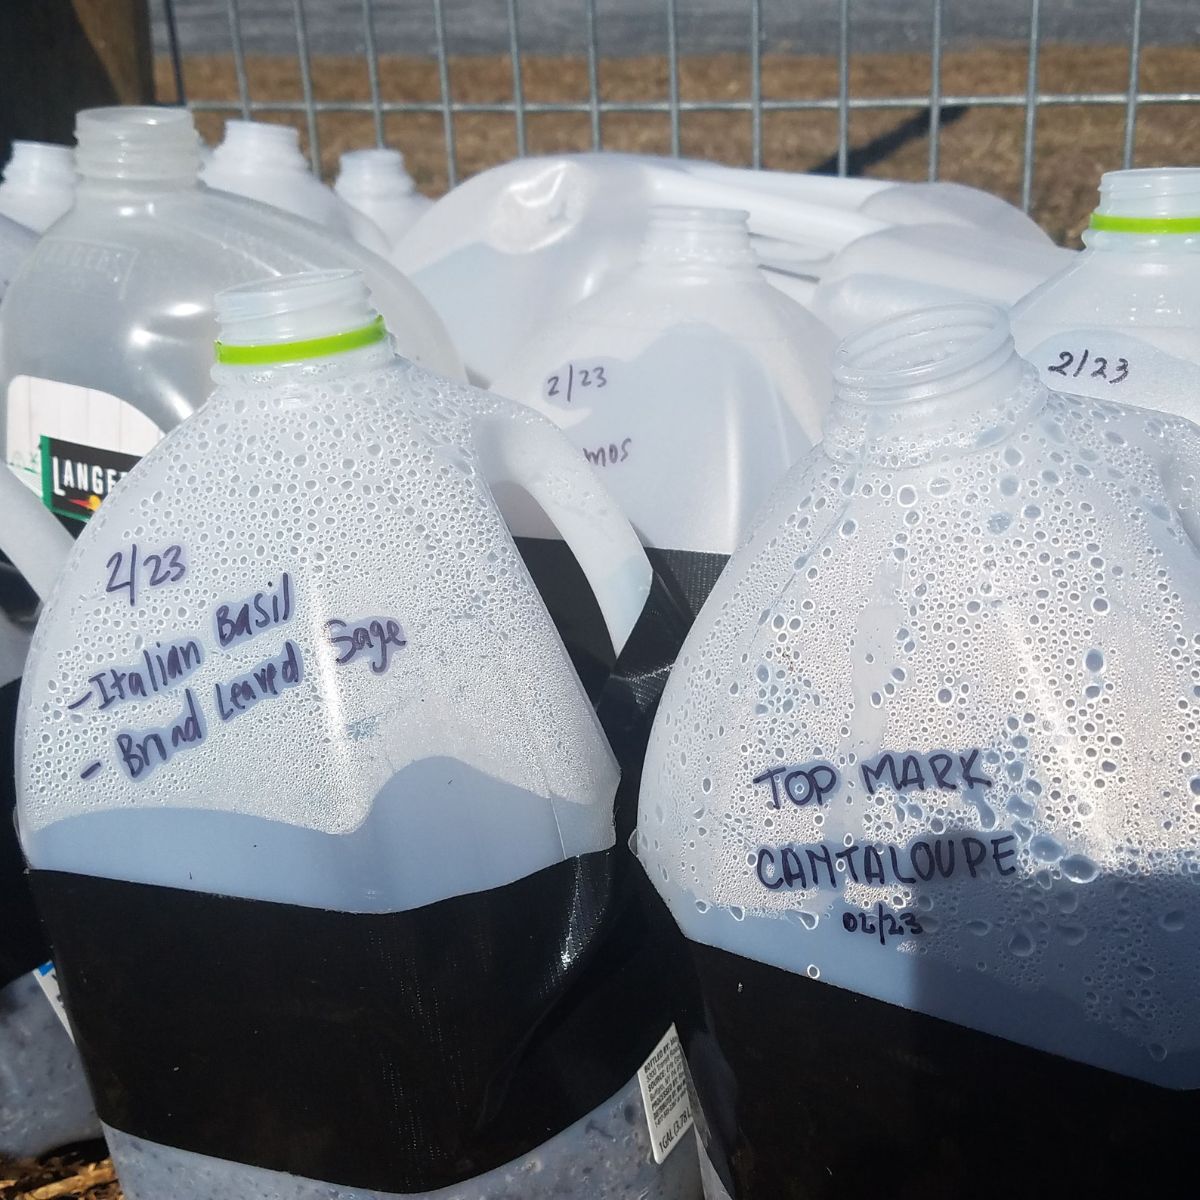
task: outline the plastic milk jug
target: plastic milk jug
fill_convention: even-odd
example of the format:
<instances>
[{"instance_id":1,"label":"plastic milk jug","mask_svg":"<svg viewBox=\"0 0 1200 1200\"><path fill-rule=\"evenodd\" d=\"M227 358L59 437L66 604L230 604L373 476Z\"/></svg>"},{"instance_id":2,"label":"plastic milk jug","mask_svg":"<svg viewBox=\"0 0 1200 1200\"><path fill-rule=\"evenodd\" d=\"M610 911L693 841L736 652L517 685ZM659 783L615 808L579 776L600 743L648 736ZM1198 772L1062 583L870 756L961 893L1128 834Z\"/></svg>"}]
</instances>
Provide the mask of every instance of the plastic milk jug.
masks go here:
<instances>
[{"instance_id":1,"label":"plastic milk jug","mask_svg":"<svg viewBox=\"0 0 1200 1200\"><path fill-rule=\"evenodd\" d=\"M841 344L826 439L795 468L721 577L692 628L661 700L643 772L636 846L641 862L688 940L704 1003L680 1028L702 1109L709 1197L871 1195L928 1185L940 1194L1005 1195L1013 1175L984 1169L1002 1120L1004 1148L1041 1191L1101 1195L1142 1168L1089 1147L1121 1138L1186 1177L1200 1085L1200 959L1193 950L1200 921L1200 783L1195 742L1200 721L1200 563L1196 479L1200 474L1200 430L1177 418L1048 391L1015 350L1002 312L979 305L929 310L892 320Z\"/></svg>"},{"instance_id":2,"label":"plastic milk jug","mask_svg":"<svg viewBox=\"0 0 1200 1200\"><path fill-rule=\"evenodd\" d=\"M568 310L529 343L518 347L494 383L495 390L534 408L558 424L596 468L647 546L729 555L742 538L753 515L790 466L817 439L828 402L832 339L816 318L766 284L759 273L742 211L654 207L635 269Z\"/></svg>"},{"instance_id":3,"label":"plastic milk jug","mask_svg":"<svg viewBox=\"0 0 1200 1200\"><path fill-rule=\"evenodd\" d=\"M1101 176L1099 204L1084 235L1085 249L1073 263L1018 302L1012 310L1013 334L1020 352L1036 366L1047 386L1086 396L1137 405L1200 420L1200 184L1200 167L1118 170Z\"/></svg>"},{"instance_id":4,"label":"plastic milk jug","mask_svg":"<svg viewBox=\"0 0 1200 1200\"><path fill-rule=\"evenodd\" d=\"M641 978L626 981L611 894L617 766L489 492L489 480L517 483L546 508L584 567L617 646L627 637L649 589L649 569L635 535L583 458L550 423L521 407L430 373L396 354L356 272L301 275L230 289L216 299L220 330L212 399L157 446L89 523L39 626L24 683L19 778L21 830L67 1003L126 1197L393 1199L397 1197L693 1197L699 1184L689 1146L661 1157L646 1114L641 1067L668 1025L637 1030Z\"/></svg>"}]
</instances>

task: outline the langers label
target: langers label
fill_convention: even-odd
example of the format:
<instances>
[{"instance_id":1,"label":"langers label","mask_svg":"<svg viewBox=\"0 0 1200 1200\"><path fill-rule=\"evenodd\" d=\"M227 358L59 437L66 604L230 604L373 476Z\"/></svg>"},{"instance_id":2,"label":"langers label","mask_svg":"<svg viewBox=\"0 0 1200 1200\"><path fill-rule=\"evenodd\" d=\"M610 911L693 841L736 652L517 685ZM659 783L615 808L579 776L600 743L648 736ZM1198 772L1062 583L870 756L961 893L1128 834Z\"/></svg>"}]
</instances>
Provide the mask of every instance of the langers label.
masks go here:
<instances>
[{"instance_id":1,"label":"langers label","mask_svg":"<svg viewBox=\"0 0 1200 1200\"><path fill-rule=\"evenodd\" d=\"M41 475L43 504L58 515L86 521L116 484L138 462L138 456L83 445L42 435L41 440Z\"/></svg>"},{"instance_id":2,"label":"langers label","mask_svg":"<svg viewBox=\"0 0 1200 1200\"><path fill-rule=\"evenodd\" d=\"M163 435L158 426L130 403L103 391L29 376L16 376L9 385L7 396L6 443L8 464L42 498L45 505L58 515L82 521L88 519L116 484Z\"/></svg>"}]
</instances>

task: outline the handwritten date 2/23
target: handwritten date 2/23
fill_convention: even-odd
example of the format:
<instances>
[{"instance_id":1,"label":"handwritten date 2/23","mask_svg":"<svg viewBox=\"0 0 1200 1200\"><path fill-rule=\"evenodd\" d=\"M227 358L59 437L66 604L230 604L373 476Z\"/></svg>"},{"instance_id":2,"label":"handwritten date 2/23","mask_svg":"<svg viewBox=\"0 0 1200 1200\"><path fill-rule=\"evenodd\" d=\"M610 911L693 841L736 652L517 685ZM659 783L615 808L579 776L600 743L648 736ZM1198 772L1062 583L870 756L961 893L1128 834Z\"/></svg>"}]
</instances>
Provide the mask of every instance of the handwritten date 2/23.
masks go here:
<instances>
[{"instance_id":1,"label":"handwritten date 2/23","mask_svg":"<svg viewBox=\"0 0 1200 1200\"><path fill-rule=\"evenodd\" d=\"M1078 358L1073 352L1064 350L1058 352L1059 362L1045 367L1048 372L1058 374L1066 378L1079 378L1090 365L1086 373L1086 377L1103 379L1110 384L1120 384L1128 378L1130 368L1129 361L1122 356L1114 361L1101 355L1092 355L1089 349L1084 348Z\"/></svg>"},{"instance_id":2,"label":"handwritten date 2/23","mask_svg":"<svg viewBox=\"0 0 1200 1200\"><path fill-rule=\"evenodd\" d=\"M581 389L597 390L605 388L609 382L604 364L579 365L574 363L569 363L546 378L543 388L543 395L545 399L569 404Z\"/></svg>"}]
</instances>

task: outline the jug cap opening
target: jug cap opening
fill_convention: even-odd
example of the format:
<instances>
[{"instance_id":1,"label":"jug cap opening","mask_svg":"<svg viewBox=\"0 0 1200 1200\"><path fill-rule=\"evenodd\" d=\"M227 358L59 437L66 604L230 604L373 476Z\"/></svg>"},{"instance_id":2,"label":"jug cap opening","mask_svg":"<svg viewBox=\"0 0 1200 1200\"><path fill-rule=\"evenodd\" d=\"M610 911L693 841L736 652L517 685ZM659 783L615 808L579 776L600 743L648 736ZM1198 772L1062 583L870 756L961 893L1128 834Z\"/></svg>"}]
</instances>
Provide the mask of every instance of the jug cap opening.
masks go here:
<instances>
[{"instance_id":1,"label":"jug cap opening","mask_svg":"<svg viewBox=\"0 0 1200 1200\"><path fill-rule=\"evenodd\" d=\"M214 303L221 333L215 347L217 362L228 365L264 365L328 357L383 342L388 336L384 321L371 305L368 290L359 271L345 270L301 273L240 285L219 292Z\"/></svg>"},{"instance_id":2,"label":"jug cap opening","mask_svg":"<svg viewBox=\"0 0 1200 1200\"><path fill-rule=\"evenodd\" d=\"M999 309L981 302L934 307L894 317L843 341L837 349L834 376L838 396L862 404L902 404L962 386L969 379L978 379L992 373L1015 352L1006 315Z\"/></svg>"},{"instance_id":3,"label":"jug cap opening","mask_svg":"<svg viewBox=\"0 0 1200 1200\"><path fill-rule=\"evenodd\" d=\"M1200 167L1171 167L1167 168L1146 168L1106 172L1101 179L1099 204L1090 221L1090 229L1099 232L1157 236L1162 235L1200 233Z\"/></svg>"},{"instance_id":4,"label":"jug cap opening","mask_svg":"<svg viewBox=\"0 0 1200 1200\"><path fill-rule=\"evenodd\" d=\"M300 148L300 133L293 125L230 118L226 121L223 139L213 152L212 162L218 165L256 171L266 169L295 169L307 173L309 165Z\"/></svg>"},{"instance_id":5,"label":"jug cap opening","mask_svg":"<svg viewBox=\"0 0 1200 1200\"><path fill-rule=\"evenodd\" d=\"M748 225L749 213L741 209L692 206L656 205L650 208L648 225L639 253L639 262L664 266L757 267L757 257L751 245Z\"/></svg>"},{"instance_id":6,"label":"jug cap opening","mask_svg":"<svg viewBox=\"0 0 1200 1200\"><path fill-rule=\"evenodd\" d=\"M75 127L77 143L75 163L80 175L86 179L137 182L194 182L200 168L200 142L190 110L180 107L120 106L82 110L77 114Z\"/></svg>"}]
</instances>

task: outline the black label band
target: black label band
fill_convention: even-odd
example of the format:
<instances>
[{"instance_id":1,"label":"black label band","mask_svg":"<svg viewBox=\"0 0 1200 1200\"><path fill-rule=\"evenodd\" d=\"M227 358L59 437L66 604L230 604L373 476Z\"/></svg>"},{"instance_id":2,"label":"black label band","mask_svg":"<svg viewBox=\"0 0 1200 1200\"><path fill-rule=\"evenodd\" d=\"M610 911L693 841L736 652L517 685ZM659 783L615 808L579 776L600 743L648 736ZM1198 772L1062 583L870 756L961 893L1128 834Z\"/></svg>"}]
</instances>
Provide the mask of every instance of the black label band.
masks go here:
<instances>
[{"instance_id":1,"label":"black label band","mask_svg":"<svg viewBox=\"0 0 1200 1200\"><path fill-rule=\"evenodd\" d=\"M711 1160L733 1200L827 1200L874 1196L918 1200L1062 1195L1094 1197L1144 1193L1148 1179L1183 1180L1194 1175L1194 1130L1200 1117L1200 1091L1172 1091L1060 1057L699 944L688 943L703 997L678 1023L704 1119L702 1134Z\"/></svg>"},{"instance_id":2,"label":"black label band","mask_svg":"<svg viewBox=\"0 0 1200 1200\"><path fill-rule=\"evenodd\" d=\"M15 825L15 798L14 743L20 685L19 679L0 688L0 989L44 962L50 957L47 941L35 908Z\"/></svg>"},{"instance_id":3,"label":"black label band","mask_svg":"<svg viewBox=\"0 0 1200 1200\"><path fill-rule=\"evenodd\" d=\"M122 1131L164 1144L344 1186L414 1193L449 1186L521 1157L597 1107L631 1080L670 1020L635 883L622 877L637 869L623 847L560 863L501 888L446 900L405 913L355 915L56 872L33 871L34 888L53 938L59 979L101 1118Z\"/></svg>"}]
</instances>

